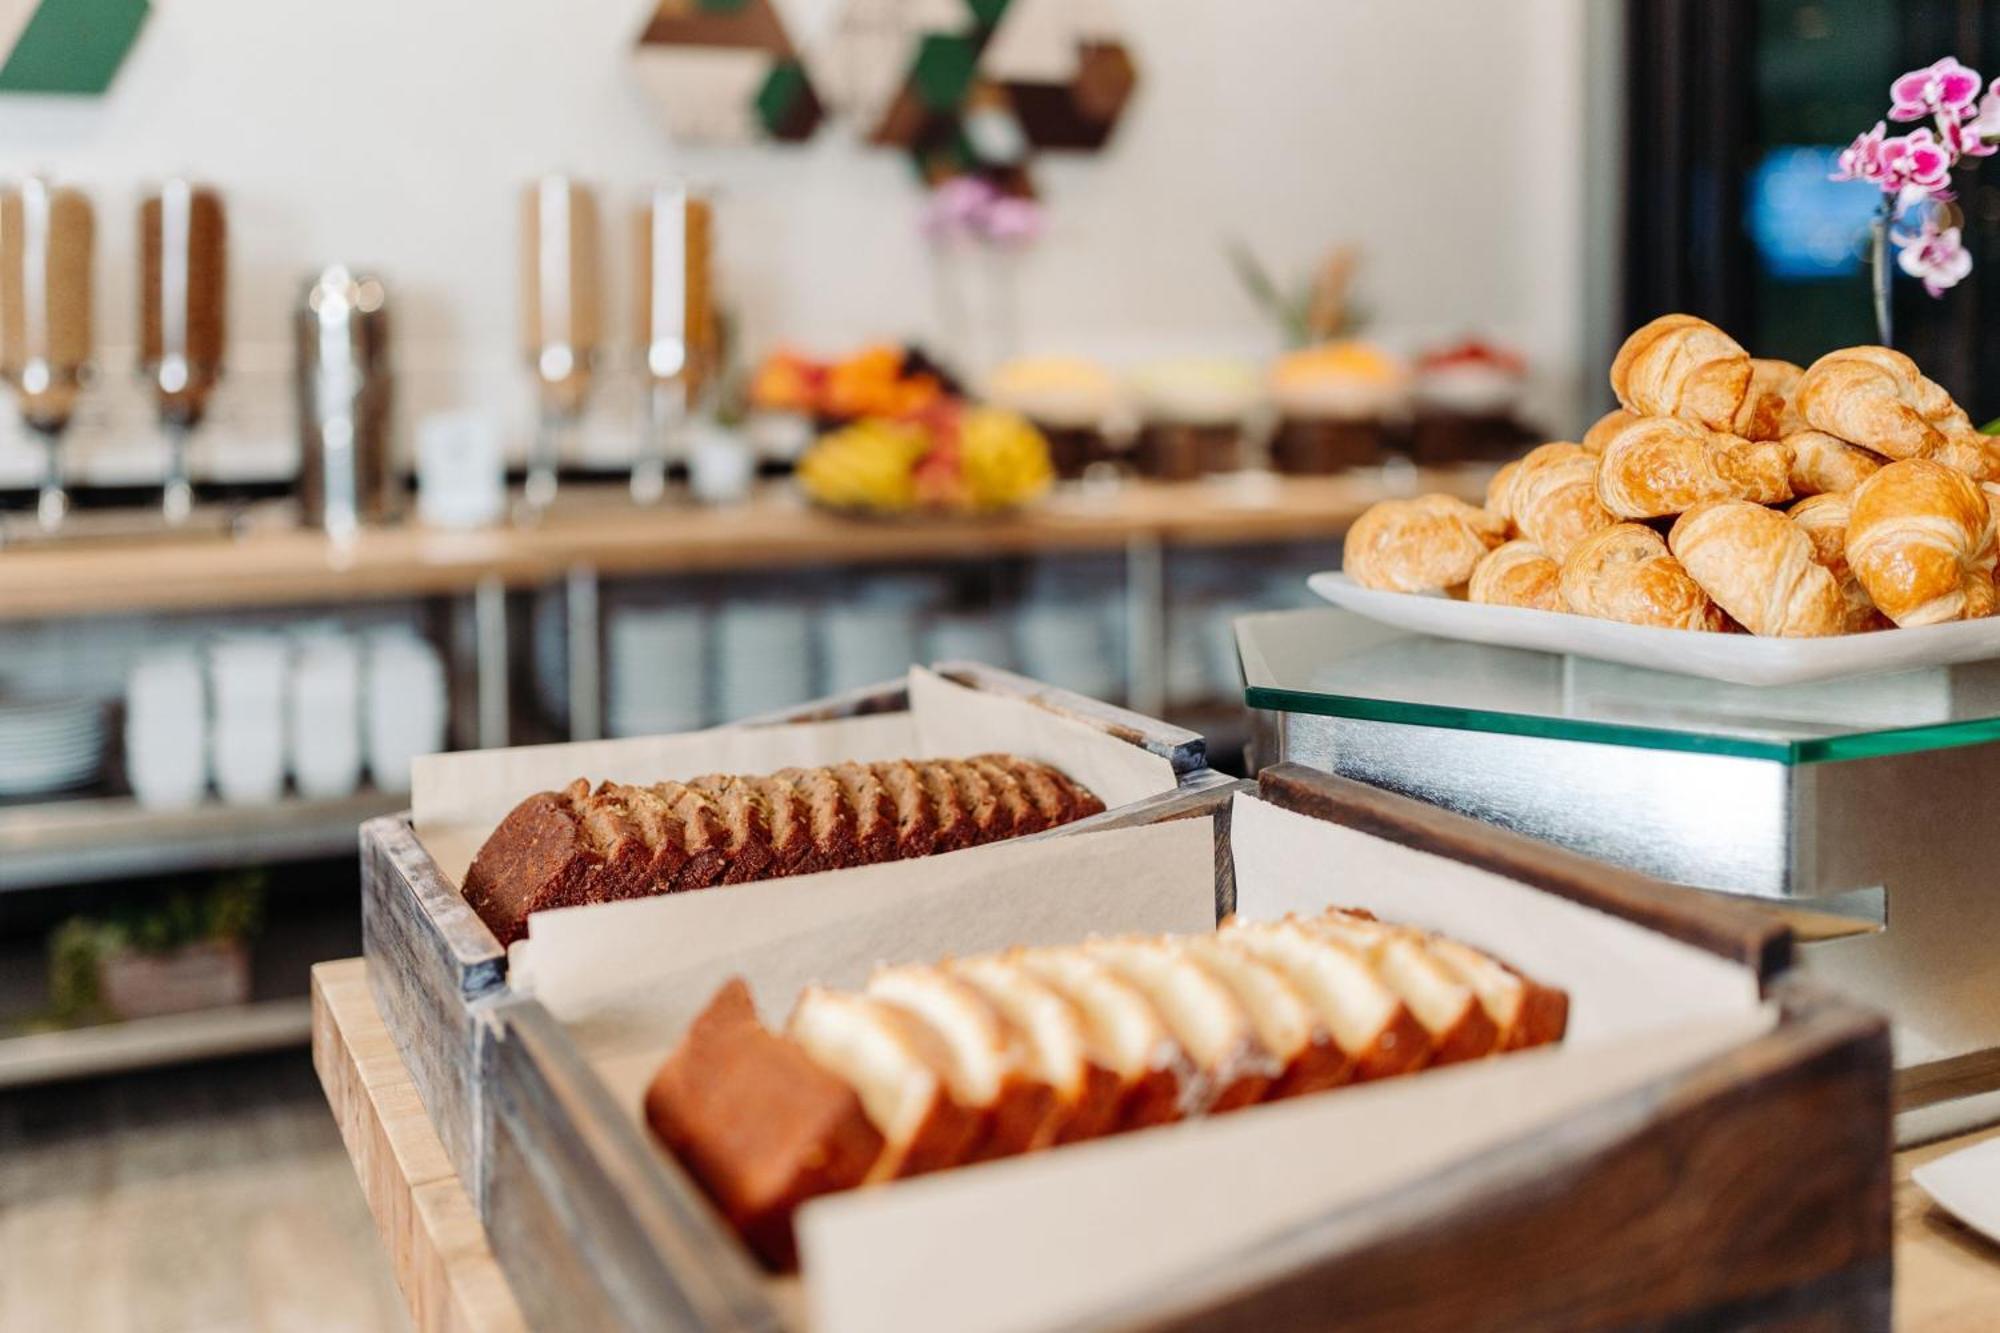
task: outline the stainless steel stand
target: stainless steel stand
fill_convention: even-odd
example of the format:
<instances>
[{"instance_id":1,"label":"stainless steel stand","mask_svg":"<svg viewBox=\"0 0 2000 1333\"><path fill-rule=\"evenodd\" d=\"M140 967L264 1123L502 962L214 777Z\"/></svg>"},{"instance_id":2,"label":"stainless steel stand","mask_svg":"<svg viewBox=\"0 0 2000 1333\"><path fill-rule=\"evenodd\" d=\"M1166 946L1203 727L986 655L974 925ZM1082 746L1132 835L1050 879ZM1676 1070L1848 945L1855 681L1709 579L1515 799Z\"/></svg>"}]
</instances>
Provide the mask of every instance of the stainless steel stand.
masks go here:
<instances>
[{"instance_id":1,"label":"stainless steel stand","mask_svg":"<svg viewBox=\"0 0 2000 1333\"><path fill-rule=\"evenodd\" d=\"M1942 1104L2000 1088L2000 892L1997 835L1983 794L2000 789L2000 741L1881 757L1806 764L1277 711L1259 711L1254 740L1257 764L1295 761L1394 790L1678 883L1763 900L1801 927L1801 960L1808 970L1889 1013L1893 1019L1900 1111L1929 1109L1922 1123L1944 1124ZM1914 1116L1899 1131L1918 1134ZM1978 1118L2000 1119L1999 1105Z\"/></svg>"}]
</instances>

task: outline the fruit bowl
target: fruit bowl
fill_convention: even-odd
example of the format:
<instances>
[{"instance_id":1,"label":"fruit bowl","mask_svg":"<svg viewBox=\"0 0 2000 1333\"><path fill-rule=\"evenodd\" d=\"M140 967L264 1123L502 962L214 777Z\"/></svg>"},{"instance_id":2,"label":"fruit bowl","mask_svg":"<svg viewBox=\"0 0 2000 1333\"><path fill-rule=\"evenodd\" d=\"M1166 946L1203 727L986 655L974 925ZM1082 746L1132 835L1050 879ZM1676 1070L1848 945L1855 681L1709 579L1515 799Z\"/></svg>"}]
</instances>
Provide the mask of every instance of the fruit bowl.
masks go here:
<instances>
[{"instance_id":1,"label":"fruit bowl","mask_svg":"<svg viewBox=\"0 0 2000 1333\"><path fill-rule=\"evenodd\" d=\"M1023 418L1000 409L947 402L906 418L865 418L822 436L800 460L796 476L803 492L817 507L851 516L881 517L998 515L1018 510L1046 494L1054 475L1046 440Z\"/></svg>"}]
</instances>

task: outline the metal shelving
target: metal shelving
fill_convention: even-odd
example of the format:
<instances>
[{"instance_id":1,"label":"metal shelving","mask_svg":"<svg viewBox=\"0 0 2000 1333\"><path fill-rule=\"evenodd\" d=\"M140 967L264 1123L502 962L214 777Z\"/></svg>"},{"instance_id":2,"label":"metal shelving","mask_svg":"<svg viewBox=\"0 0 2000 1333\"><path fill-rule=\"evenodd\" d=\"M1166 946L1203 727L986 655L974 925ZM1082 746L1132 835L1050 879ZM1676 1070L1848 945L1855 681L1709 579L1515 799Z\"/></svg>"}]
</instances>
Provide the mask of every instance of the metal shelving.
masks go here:
<instances>
[{"instance_id":1,"label":"metal shelving","mask_svg":"<svg viewBox=\"0 0 2000 1333\"><path fill-rule=\"evenodd\" d=\"M267 806L233 806L214 801L182 811L147 810L130 797L87 797L0 808L0 891L58 886L331 856L354 850L359 822L405 807L408 797L369 790L329 801L293 797Z\"/></svg>"},{"instance_id":2,"label":"metal shelving","mask_svg":"<svg viewBox=\"0 0 2000 1333\"><path fill-rule=\"evenodd\" d=\"M302 1045L311 1038L311 1003L306 996L252 1002L248 1004L0 1039L0 1088L125 1071L171 1063L229 1056Z\"/></svg>"}]
</instances>

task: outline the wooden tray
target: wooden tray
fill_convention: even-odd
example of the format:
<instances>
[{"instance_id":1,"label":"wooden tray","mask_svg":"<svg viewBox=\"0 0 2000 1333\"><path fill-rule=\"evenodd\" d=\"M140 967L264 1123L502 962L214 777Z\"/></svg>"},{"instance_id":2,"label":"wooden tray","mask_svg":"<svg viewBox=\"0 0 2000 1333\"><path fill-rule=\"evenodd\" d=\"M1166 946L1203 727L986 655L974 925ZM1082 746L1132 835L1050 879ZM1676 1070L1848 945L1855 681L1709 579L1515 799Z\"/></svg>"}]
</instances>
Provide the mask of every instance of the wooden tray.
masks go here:
<instances>
[{"instance_id":1,"label":"wooden tray","mask_svg":"<svg viewBox=\"0 0 2000 1333\"><path fill-rule=\"evenodd\" d=\"M1405 1187L1311 1219L1271 1244L1221 1256L1129 1304L1093 1311L1074 1328L1465 1330L1469 1329L1777 1325L1834 1329L1887 1327L1890 1278L1890 1053L1884 1021L1788 973L1789 935L1759 915L1388 793L1291 765L1265 772L1257 791L1268 803L1472 865L1636 923L1750 968L1779 1011L1774 1027L1722 1053ZM495 1035L480 1051L488 1172L485 1216L495 1251L532 1323L549 1328L771 1330L799 1325L694 1184L614 1099L551 1014L532 998L509 998L494 1008ZM1217 820L1218 859L1227 861L1227 817ZM1233 885L1218 884L1218 912L1234 903Z\"/></svg>"},{"instance_id":2,"label":"wooden tray","mask_svg":"<svg viewBox=\"0 0 2000 1333\"><path fill-rule=\"evenodd\" d=\"M505 989L506 951L419 843L406 813L374 819L361 826L363 940L372 990L448 1153L477 1205L482 1196L483 1160L477 1144L475 1061L482 1017ZM934 669L960 685L1029 702L1168 759L1184 791L1202 791L1228 781L1205 767L1206 745L1200 734L975 662L949 662ZM850 692L751 720L743 725L776 726L899 711L908 707L906 685L895 682ZM1063 836L1080 830L1113 827L1135 814L1144 819L1173 792L1036 836Z\"/></svg>"}]
</instances>

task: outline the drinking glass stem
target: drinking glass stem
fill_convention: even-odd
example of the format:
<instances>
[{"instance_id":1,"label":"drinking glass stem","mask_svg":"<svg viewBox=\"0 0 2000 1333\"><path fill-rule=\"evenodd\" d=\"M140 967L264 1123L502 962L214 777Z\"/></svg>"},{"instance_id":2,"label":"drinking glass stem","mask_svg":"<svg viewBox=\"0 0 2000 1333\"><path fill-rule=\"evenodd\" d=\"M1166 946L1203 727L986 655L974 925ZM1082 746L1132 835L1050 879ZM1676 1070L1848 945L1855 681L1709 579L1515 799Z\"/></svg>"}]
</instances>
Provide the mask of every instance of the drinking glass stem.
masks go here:
<instances>
[{"instance_id":1,"label":"drinking glass stem","mask_svg":"<svg viewBox=\"0 0 2000 1333\"><path fill-rule=\"evenodd\" d=\"M568 416L558 411L545 409L534 442L524 485L524 498L527 509L536 515L547 509L556 496L561 445L568 425Z\"/></svg>"},{"instance_id":2,"label":"drinking glass stem","mask_svg":"<svg viewBox=\"0 0 2000 1333\"><path fill-rule=\"evenodd\" d=\"M61 446L62 440L60 430L38 430L45 450L45 467L37 501L37 522L44 532L54 532L62 525L69 506L65 483L64 463Z\"/></svg>"},{"instance_id":3,"label":"drinking glass stem","mask_svg":"<svg viewBox=\"0 0 2000 1333\"><path fill-rule=\"evenodd\" d=\"M168 451L163 494L163 513L167 525L177 527L185 523L191 515L193 495L188 465L189 433L187 426L177 423L169 423L164 427Z\"/></svg>"},{"instance_id":4,"label":"drinking glass stem","mask_svg":"<svg viewBox=\"0 0 2000 1333\"><path fill-rule=\"evenodd\" d=\"M664 496L669 458L686 409L685 387L681 381L655 382L650 385L647 419L631 476L631 493L634 501L642 506L656 503Z\"/></svg>"}]
</instances>

